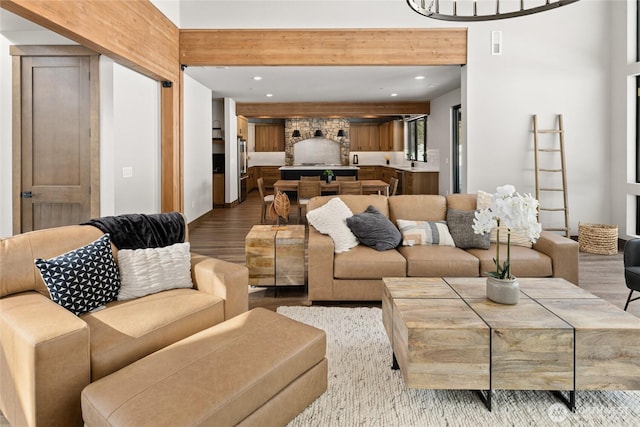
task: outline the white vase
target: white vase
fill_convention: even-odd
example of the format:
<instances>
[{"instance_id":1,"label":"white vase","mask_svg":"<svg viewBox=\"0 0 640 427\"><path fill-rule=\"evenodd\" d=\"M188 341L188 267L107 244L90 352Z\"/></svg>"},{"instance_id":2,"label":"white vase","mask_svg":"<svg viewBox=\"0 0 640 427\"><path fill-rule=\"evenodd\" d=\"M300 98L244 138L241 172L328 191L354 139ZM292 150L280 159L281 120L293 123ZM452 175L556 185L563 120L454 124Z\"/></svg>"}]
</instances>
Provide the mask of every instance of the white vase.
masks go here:
<instances>
[{"instance_id":1,"label":"white vase","mask_svg":"<svg viewBox=\"0 0 640 427\"><path fill-rule=\"evenodd\" d=\"M514 305L513 304L518 304L520 291L519 290L519 284L516 278L510 279L500 279L489 276L486 282L486 294L489 299L497 303Z\"/></svg>"}]
</instances>

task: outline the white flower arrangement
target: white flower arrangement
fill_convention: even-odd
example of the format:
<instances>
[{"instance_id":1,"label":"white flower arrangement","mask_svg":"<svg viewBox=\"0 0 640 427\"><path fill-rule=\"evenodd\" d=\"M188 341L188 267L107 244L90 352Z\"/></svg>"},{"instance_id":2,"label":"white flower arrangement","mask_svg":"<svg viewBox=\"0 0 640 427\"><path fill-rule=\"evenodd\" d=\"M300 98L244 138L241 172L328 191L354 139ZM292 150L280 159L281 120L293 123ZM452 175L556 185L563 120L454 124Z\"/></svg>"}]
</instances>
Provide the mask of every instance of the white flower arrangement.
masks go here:
<instances>
[{"instance_id":1,"label":"white flower arrangement","mask_svg":"<svg viewBox=\"0 0 640 427\"><path fill-rule=\"evenodd\" d=\"M537 217L539 202L529 194L521 195L517 193L513 185L505 185L497 188L497 192L493 194L490 207L481 210L476 212L472 227L476 234L485 234L491 231L496 226L498 230L497 242L500 242L500 224L507 226L507 257L504 263L500 265L500 244L496 244L496 256L493 260L496 266L496 271L487 272L488 275L499 279L513 279L510 269L510 239L512 231L520 233L528 238L531 242L535 242L540 236L542 229Z\"/></svg>"}]
</instances>

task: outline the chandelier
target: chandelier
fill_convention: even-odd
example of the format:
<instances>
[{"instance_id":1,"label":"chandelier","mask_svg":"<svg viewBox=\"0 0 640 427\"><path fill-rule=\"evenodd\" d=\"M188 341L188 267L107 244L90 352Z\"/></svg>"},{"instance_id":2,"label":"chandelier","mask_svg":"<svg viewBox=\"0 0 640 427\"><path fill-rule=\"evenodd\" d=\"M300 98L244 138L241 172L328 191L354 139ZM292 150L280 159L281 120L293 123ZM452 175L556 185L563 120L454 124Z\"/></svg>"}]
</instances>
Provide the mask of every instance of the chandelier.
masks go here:
<instances>
[{"instance_id":1,"label":"chandelier","mask_svg":"<svg viewBox=\"0 0 640 427\"><path fill-rule=\"evenodd\" d=\"M419 14L435 19L450 21L484 21L510 18L532 14L556 8L576 2L577 0L462 0L406 0L410 7Z\"/></svg>"}]
</instances>

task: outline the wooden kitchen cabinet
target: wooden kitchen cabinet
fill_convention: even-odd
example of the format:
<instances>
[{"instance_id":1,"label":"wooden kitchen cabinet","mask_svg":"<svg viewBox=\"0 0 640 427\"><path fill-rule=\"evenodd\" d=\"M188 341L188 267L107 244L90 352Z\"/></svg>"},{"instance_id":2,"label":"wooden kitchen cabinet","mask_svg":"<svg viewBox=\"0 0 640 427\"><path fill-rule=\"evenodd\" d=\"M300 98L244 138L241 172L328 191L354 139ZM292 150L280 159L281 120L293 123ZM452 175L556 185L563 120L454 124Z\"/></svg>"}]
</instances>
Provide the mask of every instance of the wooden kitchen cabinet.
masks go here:
<instances>
[{"instance_id":1,"label":"wooden kitchen cabinet","mask_svg":"<svg viewBox=\"0 0 640 427\"><path fill-rule=\"evenodd\" d=\"M248 120L246 117L242 116L238 116L237 119L237 131L238 137L240 137L246 140L248 139Z\"/></svg>"},{"instance_id":2,"label":"wooden kitchen cabinet","mask_svg":"<svg viewBox=\"0 0 640 427\"><path fill-rule=\"evenodd\" d=\"M393 129L392 134L392 139L390 147L390 151L404 151L405 142L404 135L404 130L405 126L404 121L400 120L394 120L391 125Z\"/></svg>"},{"instance_id":3,"label":"wooden kitchen cabinet","mask_svg":"<svg viewBox=\"0 0 640 427\"><path fill-rule=\"evenodd\" d=\"M360 123L352 123L350 126L350 151L380 151L380 133L378 124Z\"/></svg>"},{"instance_id":4,"label":"wooden kitchen cabinet","mask_svg":"<svg viewBox=\"0 0 640 427\"><path fill-rule=\"evenodd\" d=\"M403 175L402 194L439 194L439 172L408 172L404 171Z\"/></svg>"},{"instance_id":5,"label":"wooden kitchen cabinet","mask_svg":"<svg viewBox=\"0 0 640 427\"><path fill-rule=\"evenodd\" d=\"M247 180L247 192L250 192L257 188L257 184L256 169L255 167L249 167L247 170L248 179Z\"/></svg>"},{"instance_id":6,"label":"wooden kitchen cabinet","mask_svg":"<svg viewBox=\"0 0 640 427\"><path fill-rule=\"evenodd\" d=\"M371 180L376 179L376 171L377 167L375 166L360 166L358 172L358 180Z\"/></svg>"},{"instance_id":7,"label":"wooden kitchen cabinet","mask_svg":"<svg viewBox=\"0 0 640 427\"><path fill-rule=\"evenodd\" d=\"M379 140L380 150L383 151L392 151L393 143L393 122L386 122L379 125L379 132L380 136Z\"/></svg>"},{"instance_id":8,"label":"wooden kitchen cabinet","mask_svg":"<svg viewBox=\"0 0 640 427\"><path fill-rule=\"evenodd\" d=\"M225 207L225 175L222 173L214 173L213 176L212 197L213 195L213 207Z\"/></svg>"},{"instance_id":9,"label":"wooden kitchen cabinet","mask_svg":"<svg viewBox=\"0 0 640 427\"><path fill-rule=\"evenodd\" d=\"M386 183L390 183L392 177L394 178L398 178L398 173L396 169L389 167L380 167L381 173L380 179L386 182Z\"/></svg>"},{"instance_id":10,"label":"wooden kitchen cabinet","mask_svg":"<svg viewBox=\"0 0 640 427\"><path fill-rule=\"evenodd\" d=\"M383 123L379 125L380 143L379 142L380 151L404 151L404 123L400 120L395 120L389 122Z\"/></svg>"},{"instance_id":11,"label":"wooden kitchen cabinet","mask_svg":"<svg viewBox=\"0 0 640 427\"><path fill-rule=\"evenodd\" d=\"M255 129L255 152L271 152L284 151L284 147L285 143L284 138L284 125L264 124L256 124Z\"/></svg>"}]
</instances>

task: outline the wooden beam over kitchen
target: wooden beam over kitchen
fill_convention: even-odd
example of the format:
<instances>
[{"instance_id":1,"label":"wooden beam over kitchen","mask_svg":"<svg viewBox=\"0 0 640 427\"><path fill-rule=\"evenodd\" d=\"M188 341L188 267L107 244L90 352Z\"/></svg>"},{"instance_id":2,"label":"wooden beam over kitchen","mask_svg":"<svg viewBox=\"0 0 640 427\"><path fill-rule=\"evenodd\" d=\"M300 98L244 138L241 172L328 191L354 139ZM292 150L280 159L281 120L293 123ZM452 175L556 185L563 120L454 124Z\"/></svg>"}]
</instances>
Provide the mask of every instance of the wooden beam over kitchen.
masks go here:
<instances>
[{"instance_id":1,"label":"wooden beam over kitchen","mask_svg":"<svg viewBox=\"0 0 640 427\"><path fill-rule=\"evenodd\" d=\"M276 103L245 103L237 102L236 107L236 114L248 117L280 118L307 117L322 117L326 118L337 117L346 117L350 118L426 114L430 114L430 102L391 102L387 103L361 102L342 103L308 102Z\"/></svg>"},{"instance_id":2,"label":"wooden beam over kitchen","mask_svg":"<svg viewBox=\"0 0 640 427\"><path fill-rule=\"evenodd\" d=\"M397 28L393 29L264 29L180 30L180 64L191 66L284 66L351 66L445 65L467 64L467 28Z\"/></svg>"}]
</instances>

